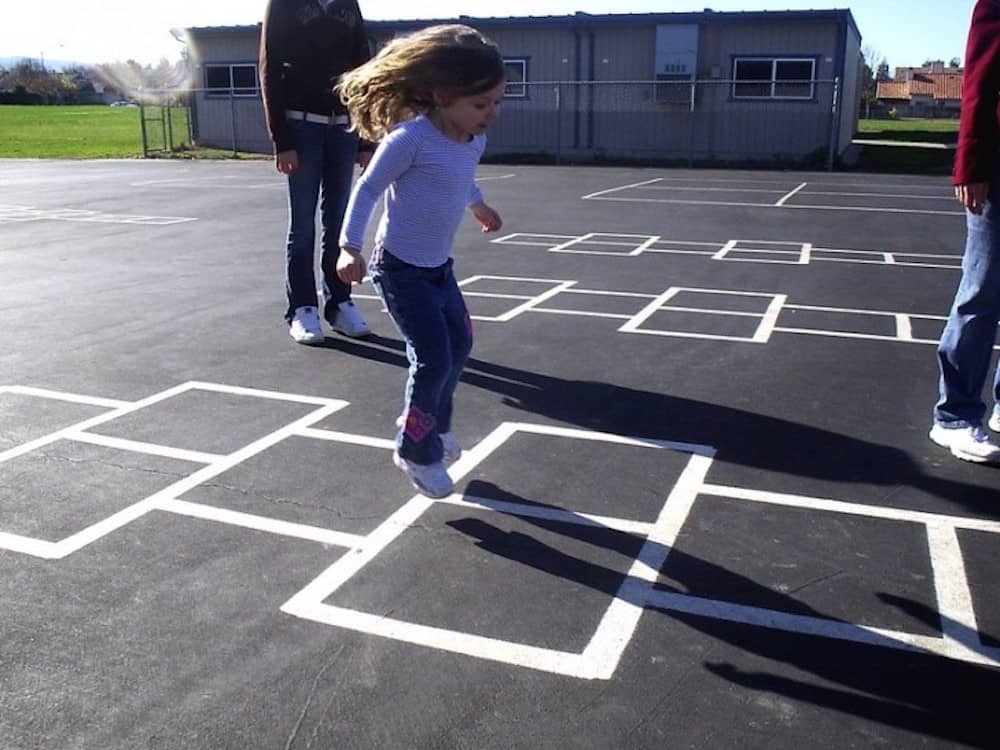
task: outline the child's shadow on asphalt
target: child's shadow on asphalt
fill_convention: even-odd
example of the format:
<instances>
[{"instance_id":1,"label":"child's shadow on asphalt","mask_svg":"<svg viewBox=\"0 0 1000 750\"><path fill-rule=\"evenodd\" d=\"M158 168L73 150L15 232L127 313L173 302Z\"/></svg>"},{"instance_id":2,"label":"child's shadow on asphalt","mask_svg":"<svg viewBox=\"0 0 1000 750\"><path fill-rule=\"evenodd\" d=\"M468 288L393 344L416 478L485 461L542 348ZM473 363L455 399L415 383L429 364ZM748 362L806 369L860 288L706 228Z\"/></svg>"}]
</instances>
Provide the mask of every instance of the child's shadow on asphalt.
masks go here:
<instances>
[{"instance_id":1,"label":"child's shadow on asphalt","mask_svg":"<svg viewBox=\"0 0 1000 750\"><path fill-rule=\"evenodd\" d=\"M504 405L579 428L625 435L713 445L720 461L767 471L841 483L850 482L890 487L909 486L980 513L995 515L1000 509L995 488L973 485L928 474L905 452L896 447L874 443L800 423L717 404L601 382L572 380L470 358L460 382L497 394ZM327 339L327 348L404 368L409 366L402 341L373 334L363 340ZM991 474L995 469L980 467Z\"/></svg>"}]
</instances>

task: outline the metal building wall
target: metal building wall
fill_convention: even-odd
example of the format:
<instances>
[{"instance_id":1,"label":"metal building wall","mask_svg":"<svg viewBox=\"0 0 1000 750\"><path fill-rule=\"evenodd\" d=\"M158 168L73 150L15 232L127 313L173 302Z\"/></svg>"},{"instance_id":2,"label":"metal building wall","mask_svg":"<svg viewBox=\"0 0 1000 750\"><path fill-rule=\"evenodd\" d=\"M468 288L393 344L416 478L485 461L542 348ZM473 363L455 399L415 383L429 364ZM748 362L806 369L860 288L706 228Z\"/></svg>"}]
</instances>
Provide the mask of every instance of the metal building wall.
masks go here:
<instances>
[{"instance_id":1,"label":"metal building wall","mask_svg":"<svg viewBox=\"0 0 1000 750\"><path fill-rule=\"evenodd\" d=\"M850 145L856 130L861 103L861 93L860 78L862 65L861 50L861 37L849 26L846 30L845 51L845 60L841 101L839 136L837 147L837 154L843 153Z\"/></svg>"},{"instance_id":2,"label":"metal building wall","mask_svg":"<svg viewBox=\"0 0 1000 750\"><path fill-rule=\"evenodd\" d=\"M194 59L198 60L193 98L194 137L197 143L204 147L254 152L266 152L271 150L271 143L266 128L260 96L229 96L225 94L205 91L206 83L205 65L214 64L257 64L259 51L259 29L255 27L238 27L242 30L226 33L216 32L194 36L191 43Z\"/></svg>"},{"instance_id":3,"label":"metal building wall","mask_svg":"<svg viewBox=\"0 0 1000 750\"><path fill-rule=\"evenodd\" d=\"M848 147L856 119L856 51L861 41L845 19L782 20L749 14L747 19L714 19L708 14L695 14L699 22L697 80L692 97L668 103L656 101L654 74L656 24L644 18L633 23L592 21L585 13L543 23L518 18L485 24L481 30L498 44L505 58L526 58L529 84L524 99L505 99L501 117L490 132L487 156L573 160L630 159L706 161L792 161ZM734 100L731 78L735 56L809 57L816 60L814 97L807 100ZM196 137L201 145L263 151L270 149L259 100L215 98L196 95ZM256 62L259 27L240 27L229 33L217 28L196 38L196 56L203 63ZM382 44L394 35L419 28L421 21L409 26L384 22L372 24L375 38ZM834 77L840 73L844 45L847 53L839 89L843 104L837 119L833 118ZM204 85L204 70L199 70L199 85Z\"/></svg>"}]
</instances>

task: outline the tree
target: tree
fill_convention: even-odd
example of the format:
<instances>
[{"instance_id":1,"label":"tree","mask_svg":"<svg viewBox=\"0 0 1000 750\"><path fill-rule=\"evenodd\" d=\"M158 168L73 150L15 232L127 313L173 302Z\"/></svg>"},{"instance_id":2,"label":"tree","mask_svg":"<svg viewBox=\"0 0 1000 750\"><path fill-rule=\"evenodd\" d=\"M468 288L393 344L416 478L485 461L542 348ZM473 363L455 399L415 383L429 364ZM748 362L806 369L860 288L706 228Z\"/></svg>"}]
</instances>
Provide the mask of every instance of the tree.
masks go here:
<instances>
[{"instance_id":1,"label":"tree","mask_svg":"<svg viewBox=\"0 0 1000 750\"><path fill-rule=\"evenodd\" d=\"M876 102L877 82L889 80L889 66L887 60L871 45L865 45L861 51L862 58L861 75L861 97L866 119L870 116L872 104ZM881 62L876 63L877 59Z\"/></svg>"},{"instance_id":2,"label":"tree","mask_svg":"<svg viewBox=\"0 0 1000 750\"><path fill-rule=\"evenodd\" d=\"M961 60L957 57L953 57L949 62L949 67L954 68L959 68L961 65Z\"/></svg>"}]
</instances>

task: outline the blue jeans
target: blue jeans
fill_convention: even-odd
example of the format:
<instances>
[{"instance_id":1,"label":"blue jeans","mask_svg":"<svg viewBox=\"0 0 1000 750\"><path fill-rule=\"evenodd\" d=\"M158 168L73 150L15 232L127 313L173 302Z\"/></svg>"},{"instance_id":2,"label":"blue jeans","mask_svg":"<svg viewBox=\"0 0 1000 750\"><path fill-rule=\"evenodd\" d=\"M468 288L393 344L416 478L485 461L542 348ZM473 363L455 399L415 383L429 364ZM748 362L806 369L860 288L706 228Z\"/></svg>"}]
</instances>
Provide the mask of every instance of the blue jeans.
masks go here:
<instances>
[{"instance_id":1,"label":"blue jeans","mask_svg":"<svg viewBox=\"0 0 1000 750\"><path fill-rule=\"evenodd\" d=\"M443 450L439 434L451 431L453 395L463 369L471 351L473 340L471 321L452 269L452 259L435 268L417 267L404 262L384 250L377 249L372 259L371 280L405 342L409 369L404 396L403 425L396 437L397 450L402 457L414 463L424 465L442 461Z\"/></svg>"},{"instance_id":2,"label":"blue jeans","mask_svg":"<svg viewBox=\"0 0 1000 750\"><path fill-rule=\"evenodd\" d=\"M983 389L987 378L1000 318L1000 159L994 169L988 200L981 216L967 211L967 237L962 266L963 272L948 321L938 347L940 378L940 398L934 409L934 420L946 426L980 425L987 409L983 399ZM994 407L1000 411L1000 369L994 381Z\"/></svg>"},{"instance_id":3,"label":"blue jeans","mask_svg":"<svg viewBox=\"0 0 1000 750\"><path fill-rule=\"evenodd\" d=\"M339 235L351 189L358 142L357 134L346 131L343 126L321 124L296 120L290 122L294 132L299 165L297 170L288 176L289 225L286 252L286 289L288 304L285 317L290 322L296 308L306 306L318 307L315 262L316 208L319 202L321 216L321 264L325 305L323 315L332 322L338 304L350 298L350 287L337 277L336 264L339 253Z\"/></svg>"}]
</instances>

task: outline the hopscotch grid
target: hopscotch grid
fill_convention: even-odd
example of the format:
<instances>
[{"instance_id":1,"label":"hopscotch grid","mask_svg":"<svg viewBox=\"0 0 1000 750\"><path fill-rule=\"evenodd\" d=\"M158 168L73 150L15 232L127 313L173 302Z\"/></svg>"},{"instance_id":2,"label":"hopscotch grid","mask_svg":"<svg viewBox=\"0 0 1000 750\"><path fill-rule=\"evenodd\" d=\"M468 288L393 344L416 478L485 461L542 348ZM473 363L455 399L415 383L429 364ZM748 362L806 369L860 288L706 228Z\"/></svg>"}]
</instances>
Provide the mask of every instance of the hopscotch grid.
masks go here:
<instances>
[{"instance_id":1,"label":"hopscotch grid","mask_svg":"<svg viewBox=\"0 0 1000 750\"><path fill-rule=\"evenodd\" d=\"M961 256L932 253L893 252L817 247L809 243L782 241L732 240L723 243L658 239L648 242L649 235L633 235L648 240L640 246L633 243L623 243L582 238L598 238L602 236L630 236L626 235L602 235L598 233L588 233L580 236L515 233L492 241L501 244L537 247L544 247L547 251L601 256L634 257L649 253L688 255L706 255L715 260L766 264L783 262L759 258L737 258L727 257L734 252L751 254L799 255L795 263L806 265L814 261L871 265L890 265L904 267L942 269L961 269ZM629 252L574 249L586 245L618 246L632 248ZM547 237L563 241L556 244L515 239L522 236ZM801 248L797 252L752 246L756 244L777 245L789 245ZM715 251L689 249L692 245L719 248ZM919 259L945 260L953 263L930 263ZM827 257L823 254L836 254L856 257L839 258ZM655 245L679 245L688 249L672 247L658 247ZM900 258L911 258L917 260L900 260Z\"/></svg>"},{"instance_id":2,"label":"hopscotch grid","mask_svg":"<svg viewBox=\"0 0 1000 750\"><path fill-rule=\"evenodd\" d=\"M892 207L857 206L843 206L827 204L817 205L787 202L803 190L811 183L803 182L789 192L782 190L777 182L774 189L760 188L720 188L704 187L703 183L713 181L709 179L700 180L692 178L688 180L701 183L690 187L672 186L668 182L677 178L655 178L650 180L609 188L582 196L580 200L594 200L692 205L795 209L825 210L961 216L963 212L932 209L916 209ZM786 192L776 203L761 203L734 201L693 200L669 198L626 197L619 194L627 190L666 191L685 190L691 192L699 191L757 193ZM843 197L875 197L866 191L856 192L845 192ZM909 195L879 194L883 198L906 200ZM919 195L920 199L949 200L946 196L931 196ZM745 184L770 184L767 180L741 180ZM824 191L811 190L802 195L827 195ZM823 187L824 183L813 183L813 187ZM900 186L901 189L912 190L911 186ZM872 186L863 186L869 191ZM837 183L836 187L846 187ZM835 197L831 190L830 197Z\"/></svg>"},{"instance_id":3,"label":"hopscotch grid","mask_svg":"<svg viewBox=\"0 0 1000 750\"><path fill-rule=\"evenodd\" d=\"M61 221L81 223L109 223L163 226L197 221L197 217L156 216L142 215L112 214L82 209L41 209L28 206L8 205L0 206L0 210L8 215L0 216L0 221Z\"/></svg>"},{"instance_id":4,"label":"hopscotch grid","mask_svg":"<svg viewBox=\"0 0 1000 750\"><path fill-rule=\"evenodd\" d=\"M19 535L0 532L0 549L7 549L47 559L60 559L77 551L156 509L169 510L177 497L303 429L347 406L347 401L195 381L189 381L134 402L121 402L117 408L15 447L0 454L0 463L24 455L61 440L73 440L131 452L166 456L207 464L198 470L143 499L57 542ZM160 445L105 436L86 431L193 390L200 390L309 404L317 407L304 416L232 453L222 457ZM27 394L45 398L57 397L55 392L18 386L4 386L0 391ZM63 394L60 400L84 403L104 401L74 394Z\"/></svg>"},{"instance_id":5,"label":"hopscotch grid","mask_svg":"<svg viewBox=\"0 0 1000 750\"><path fill-rule=\"evenodd\" d=\"M939 340L913 337L912 320L944 321L947 317L922 314L796 304L787 303L787 295L705 288L672 288L659 295L575 288L569 286L557 287L576 283L534 278L490 276L491 279L524 281L536 283L557 284L545 293L531 298L493 293L477 293L478 297L504 299L525 299L529 301L503 314L494 316L470 315L473 320L488 322L507 322L526 311L556 315L626 320L625 324L618 328L618 332L696 339L737 342L767 343L773 333L783 333L822 336L852 340L866 340L927 345L937 345ZM641 323L659 310L721 316L761 318L761 324L752 336L742 336L659 329L640 328ZM833 314L852 314L875 318L891 318L897 332L896 336L816 328L776 325L783 309L827 312ZM562 293L628 297L651 300L647 306L634 315L538 306ZM741 297L754 296L772 299L763 313L687 306L665 305L665 301L682 291ZM804 258L811 250L807 243L803 248Z\"/></svg>"},{"instance_id":6,"label":"hopscotch grid","mask_svg":"<svg viewBox=\"0 0 1000 750\"><path fill-rule=\"evenodd\" d=\"M1000 666L1000 649L982 646L956 531L970 529L1000 534L1000 522L722 486L704 481L715 450L708 446L639 438L525 423L504 423L452 467L456 478L462 477L517 432L558 436L691 453L691 458L654 524L454 494L438 502L531 517L609 528L648 537L583 653L563 652L458 632L459 643L442 644L441 637L453 640L457 632L412 624L321 604L329 593L318 598L322 613L304 605L303 595L317 596L331 578L324 572L285 604L283 611L340 626L454 652L587 679L610 679L644 611L650 608L679 611L761 627L932 654L956 660ZM654 585L696 498L712 496L918 523L927 529L942 630L941 637L923 636L654 590ZM0 393L18 393L105 406L118 404L109 414L120 416L195 388L315 404L319 408L122 511L58 543L0 532L0 548L48 559L60 559L154 509L346 548L357 554L344 556L328 570L342 571L345 559L351 568L335 589L415 522L435 502L417 495L369 535L361 536L186 502L177 496L292 435L386 448L391 441L313 428L312 424L347 406L347 402L205 383L189 382L132 403L12 386L0 387ZM117 444L143 450L151 445L123 440ZM367 558L358 566L355 557Z\"/></svg>"},{"instance_id":7,"label":"hopscotch grid","mask_svg":"<svg viewBox=\"0 0 1000 750\"><path fill-rule=\"evenodd\" d=\"M559 509L541 509L479 498L466 499L456 495L437 501L417 495L370 535L371 543L359 554L342 557L283 605L282 611L302 618L446 651L582 679L610 679L644 611L644 603L633 594L637 576L650 591L659 569L683 523L715 454L712 448L571 429L519 423L504 423L468 452L450 470L455 480L462 478L518 432L576 438L641 447L677 450L678 445L695 448L654 525L637 527L649 534L583 653L575 653L413 623L324 603L329 597L416 522L419 517L436 504L458 505L560 520L579 515ZM652 546L662 551L655 571L647 571ZM594 516L577 518L576 523L601 525ZM615 525L637 528L634 523L619 519ZM687 502L670 500L684 494Z\"/></svg>"},{"instance_id":8,"label":"hopscotch grid","mask_svg":"<svg viewBox=\"0 0 1000 750\"><path fill-rule=\"evenodd\" d=\"M814 210L847 211L906 214L960 216L964 216L962 212L925 209L913 209L881 207L818 205L787 203L780 206L770 203L761 203L726 201L710 201L625 197L585 196L582 200L591 200L648 203L684 205L717 206L756 208L803 209Z\"/></svg>"}]
</instances>

